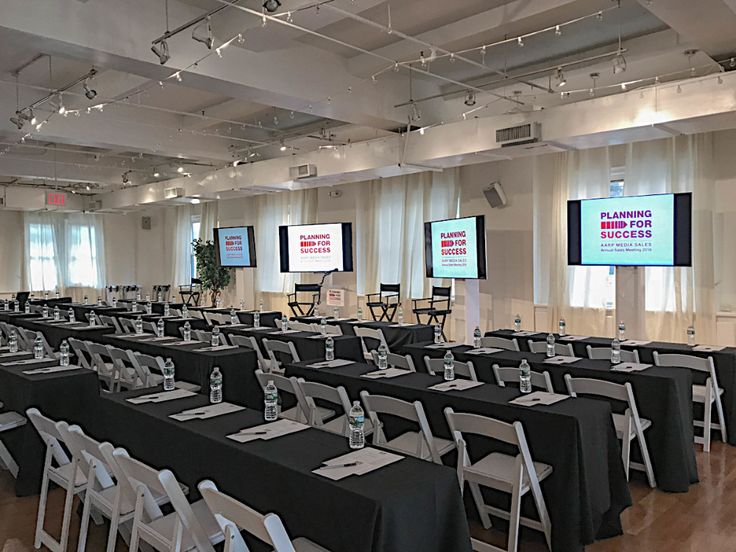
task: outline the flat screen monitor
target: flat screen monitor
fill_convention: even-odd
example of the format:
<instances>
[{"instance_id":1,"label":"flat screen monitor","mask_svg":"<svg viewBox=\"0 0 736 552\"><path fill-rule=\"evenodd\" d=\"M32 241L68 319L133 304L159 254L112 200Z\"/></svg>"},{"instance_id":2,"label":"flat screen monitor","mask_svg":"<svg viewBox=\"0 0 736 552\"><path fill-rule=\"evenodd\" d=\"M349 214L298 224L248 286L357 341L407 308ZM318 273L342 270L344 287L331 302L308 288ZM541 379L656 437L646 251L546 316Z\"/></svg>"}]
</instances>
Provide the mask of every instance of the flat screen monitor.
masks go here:
<instances>
[{"instance_id":1,"label":"flat screen monitor","mask_svg":"<svg viewBox=\"0 0 736 552\"><path fill-rule=\"evenodd\" d=\"M256 252L254 232L254 226L243 226L241 227L226 227L213 229L214 236L219 265L223 267L256 267Z\"/></svg>"},{"instance_id":2,"label":"flat screen monitor","mask_svg":"<svg viewBox=\"0 0 736 552\"><path fill-rule=\"evenodd\" d=\"M328 272L332 271L353 272L352 239L352 223L330 223L322 224L280 226L279 231L280 261L281 272Z\"/></svg>"},{"instance_id":3,"label":"flat screen monitor","mask_svg":"<svg viewBox=\"0 0 736 552\"><path fill-rule=\"evenodd\" d=\"M425 222L425 261L427 278L486 279L486 257L484 216L469 217L429 222Z\"/></svg>"},{"instance_id":4,"label":"flat screen monitor","mask_svg":"<svg viewBox=\"0 0 736 552\"><path fill-rule=\"evenodd\" d=\"M692 193L677 193L568 201L568 265L653 266L692 266L691 246L692 224Z\"/></svg>"}]
</instances>

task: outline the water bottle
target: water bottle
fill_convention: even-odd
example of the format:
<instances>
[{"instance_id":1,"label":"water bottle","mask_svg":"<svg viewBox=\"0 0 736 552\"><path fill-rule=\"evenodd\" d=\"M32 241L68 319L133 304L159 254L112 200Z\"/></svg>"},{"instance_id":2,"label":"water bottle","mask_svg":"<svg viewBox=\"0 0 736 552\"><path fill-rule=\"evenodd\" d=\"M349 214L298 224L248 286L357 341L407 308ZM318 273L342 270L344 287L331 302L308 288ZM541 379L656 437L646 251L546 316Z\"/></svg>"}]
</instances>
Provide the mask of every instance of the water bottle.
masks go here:
<instances>
[{"instance_id":1,"label":"water bottle","mask_svg":"<svg viewBox=\"0 0 736 552\"><path fill-rule=\"evenodd\" d=\"M171 358L167 358L164 364L163 371L164 378L163 383L163 387L164 391L170 391L174 390L175 386L175 367L173 362Z\"/></svg>"},{"instance_id":2,"label":"water bottle","mask_svg":"<svg viewBox=\"0 0 736 552\"><path fill-rule=\"evenodd\" d=\"M687 344L692 347L696 345L695 336L695 329L692 325L687 328Z\"/></svg>"},{"instance_id":3,"label":"water bottle","mask_svg":"<svg viewBox=\"0 0 736 552\"><path fill-rule=\"evenodd\" d=\"M627 338L625 338L626 328L625 323L621 320L618 326L618 337L619 341L623 341Z\"/></svg>"},{"instance_id":4,"label":"water bottle","mask_svg":"<svg viewBox=\"0 0 736 552\"><path fill-rule=\"evenodd\" d=\"M473 334L473 347L477 349L481 347L482 335L480 328L477 325L476 327Z\"/></svg>"},{"instance_id":5,"label":"water bottle","mask_svg":"<svg viewBox=\"0 0 736 552\"><path fill-rule=\"evenodd\" d=\"M319 304L316 304L313 310L313 316L319 318L320 316L320 311Z\"/></svg>"},{"instance_id":6,"label":"water bottle","mask_svg":"<svg viewBox=\"0 0 736 552\"><path fill-rule=\"evenodd\" d=\"M139 316L134 320L135 333L139 335L143 333L143 324L142 320L140 316Z\"/></svg>"},{"instance_id":7,"label":"water bottle","mask_svg":"<svg viewBox=\"0 0 736 552\"><path fill-rule=\"evenodd\" d=\"M546 357L551 358L555 356L555 339L554 335L550 333L546 339Z\"/></svg>"},{"instance_id":8,"label":"water bottle","mask_svg":"<svg viewBox=\"0 0 736 552\"><path fill-rule=\"evenodd\" d=\"M400 303L397 309L397 319L398 323L400 326L404 325L404 315L403 308Z\"/></svg>"},{"instance_id":9,"label":"water bottle","mask_svg":"<svg viewBox=\"0 0 736 552\"><path fill-rule=\"evenodd\" d=\"M617 338L612 341L611 352L611 364L617 364L621 362L621 347L620 342Z\"/></svg>"},{"instance_id":10,"label":"water bottle","mask_svg":"<svg viewBox=\"0 0 736 552\"><path fill-rule=\"evenodd\" d=\"M334 339L330 336L328 336L325 342L325 358L327 361L331 361L335 359L334 350Z\"/></svg>"},{"instance_id":11,"label":"water bottle","mask_svg":"<svg viewBox=\"0 0 736 552\"><path fill-rule=\"evenodd\" d=\"M69 366L70 363L69 346L65 339L61 344L59 349L60 353L59 362L60 360L60 366Z\"/></svg>"},{"instance_id":12,"label":"water bottle","mask_svg":"<svg viewBox=\"0 0 736 552\"><path fill-rule=\"evenodd\" d=\"M145 300L148 304L149 303L151 302L151 298L150 294L146 294L145 296Z\"/></svg>"},{"instance_id":13,"label":"water bottle","mask_svg":"<svg viewBox=\"0 0 736 552\"><path fill-rule=\"evenodd\" d=\"M55 299L60 299L60 292L58 288L56 288L55 291Z\"/></svg>"},{"instance_id":14,"label":"water bottle","mask_svg":"<svg viewBox=\"0 0 736 552\"><path fill-rule=\"evenodd\" d=\"M434 328L434 343L437 344L442 343L441 328L439 325L435 325Z\"/></svg>"},{"instance_id":15,"label":"water bottle","mask_svg":"<svg viewBox=\"0 0 736 552\"><path fill-rule=\"evenodd\" d=\"M70 323L72 323L76 322L74 309L70 307L68 310L68 318Z\"/></svg>"},{"instance_id":16,"label":"water bottle","mask_svg":"<svg viewBox=\"0 0 736 552\"><path fill-rule=\"evenodd\" d=\"M20 302L16 299L14 302L14 309L13 309L16 313L20 312Z\"/></svg>"},{"instance_id":17,"label":"water bottle","mask_svg":"<svg viewBox=\"0 0 736 552\"><path fill-rule=\"evenodd\" d=\"M163 312L163 316L166 317L170 317L171 313L170 312L170 306L168 302L166 302L164 303Z\"/></svg>"},{"instance_id":18,"label":"water bottle","mask_svg":"<svg viewBox=\"0 0 736 552\"><path fill-rule=\"evenodd\" d=\"M157 323L157 333L158 337L164 337L165 331L165 323L163 319L164 318L159 318L158 322Z\"/></svg>"},{"instance_id":19,"label":"water bottle","mask_svg":"<svg viewBox=\"0 0 736 552\"><path fill-rule=\"evenodd\" d=\"M444 356L443 361L443 373L445 381L451 381L455 379L454 366L454 357L451 351L448 350Z\"/></svg>"},{"instance_id":20,"label":"water bottle","mask_svg":"<svg viewBox=\"0 0 736 552\"><path fill-rule=\"evenodd\" d=\"M215 326L212 331L211 338L211 347L218 347L220 344L220 331L218 326Z\"/></svg>"},{"instance_id":21,"label":"water bottle","mask_svg":"<svg viewBox=\"0 0 736 552\"><path fill-rule=\"evenodd\" d=\"M53 311L53 315L54 321L59 321L61 317L60 314L60 310L58 306L59 305L55 305Z\"/></svg>"},{"instance_id":22,"label":"water bottle","mask_svg":"<svg viewBox=\"0 0 736 552\"><path fill-rule=\"evenodd\" d=\"M24 310L25 314L30 314L31 310L31 306L29 301L26 301L25 305L24 306ZM6 310L8 310L8 305L6 300Z\"/></svg>"},{"instance_id":23,"label":"water bottle","mask_svg":"<svg viewBox=\"0 0 736 552\"><path fill-rule=\"evenodd\" d=\"M49 297L49 295L48 291L44 290L43 297L45 301L48 301Z\"/></svg>"},{"instance_id":24,"label":"water bottle","mask_svg":"<svg viewBox=\"0 0 736 552\"><path fill-rule=\"evenodd\" d=\"M35 359L43 359L44 355L44 351L43 338L39 335L37 335L34 341L33 352Z\"/></svg>"},{"instance_id":25,"label":"water bottle","mask_svg":"<svg viewBox=\"0 0 736 552\"><path fill-rule=\"evenodd\" d=\"M181 311L182 313L182 318L187 319L185 318L189 318L188 308L186 304L185 303L182 307Z\"/></svg>"},{"instance_id":26,"label":"water bottle","mask_svg":"<svg viewBox=\"0 0 736 552\"><path fill-rule=\"evenodd\" d=\"M264 304L263 299L260 299L259 302L258 311L262 313L264 310Z\"/></svg>"},{"instance_id":27,"label":"water bottle","mask_svg":"<svg viewBox=\"0 0 736 552\"><path fill-rule=\"evenodd\" d=\"M357 309L357 320L360 322L362 322L364 316L362 307L359 305Z\"/></svg>"},{"instance_id":28,"label":"water bottle","mask_svg":"<svg viewBox=\"0 0 736 552\"><path fill-rule=\"evenodd\" d=\"M83 305L88 305L89 302L88 297L86 294L83 298Z\"/></svg>"},{"instance_id":29,"label":"water bottle","mask_svg":"<svg viewBox=\"0 0 736 552\"><path fill-rule=\"evenodd\" d=\"M214 367L210 377L210 404L216 404L221 403L223 399L223 393L222 389L223 381L222 375L218 367Z\"/></svg>"},{"instance_id":30,"label":"water bottle","mask_svg":"<svg viewBox=\"0 0 736 552\"><path fill-rule=\"evenodd\" d=\"M519 376L520 388L521 393L527 394L532 392L531 377L531 372L530 367L526 359L521 360Z\"/></svg>"},{"instance_id":31,"label":"water bottle","mask_svg":"<svg viewBox=\"0 0 736 552\"><path fill-rule=\"evenodd\" d=\"M152 314L152 304L149 300L146 304L146 312L148 315Z\"/></svg>"},{"instance_id":32,"label":"water bottle","mask_svg":"<svg viewBox=\"0 0 736 552\"><path fill-rule=\"evenodd\" d=\"M327 322L326 318L322 318L320 321L320 333L323 337L327 335Z\"/></svg>"},{"instance_id":33,"label":"water bottle","mask_svg":"<svg viewBox=\"0 0 736 552\"><path fill-rule=\"evenodd\" d=\"M141 300L141 294L139 289L138 291L137 289L135 298L136 302L140 302Z\"/></svg>"},{"instance_id":34,"label":"water bottle","mask_svg":"<svg viewBox=\"0 0 736 552\"><path fill-rule=\"evenodd\" d=\"M269 380L264 390L264 417L265 421L275 421L278 417L278 390L271 379Z\"/></svg>"},{"instance_id":35,"label":"water bottle","mask_svg":"<svg viewBox=\"0 0 736 552\"><path fill-rule=\"evenodd\" d=\"M42 308L42 314L43 318L48 318L49 316L49 308L47 304L44 304Z\"/></svg>"},{"instance_id":36,"label":"water bottle","mask_svg":"<svg viewBox=\"0 0 736 552\"><path fill-rule=\"evenodd\" d=\"M259 328L260 326L260 312L256 311L253 315L253 324L255 328Z\"/></svg>"},{"instance_id":37,"label":"water bottle","mask_svg":"<svg viewBox=\"0 0 736 552\"><path fill-rule=\"evenodd\" d=\"M355 401L349 412L349 427L350 431L349 442L350 449L362 449L365 445L364 425L365 421L364 412L359 401Z\"/></svg>"},{"instance_id":38,"label":"water bottle","mask_svg":"<svg viewBox=\"0 0 736 552\"><path fill-rule=\"evenodd\" d=\"M113 296L112 301L112 306L113 308L117 308L118 301L116 296Z\"/></svg>"},{"instance_id":39,"label":"water bottle","mask_svg":"<svg viewBox=\"0 0 736 552\"><path fill-rule=\"evenodd\" d=\"M8 342L9 352L13 353L17 353L18 351L18 339L15 330L11 330L10 337L9 335Z\"/></svg>"},{"instance_id":40,"label":"water bottle","mask_svg":"<svg viewBox=\"0 0 736 552\"><path fill-rule=\"evenodd\" d=\"M383 344L381 344L378 349L378 366L379 370L384 370L388 368L388 362L387 358L388 352L386 346Z\"/></svg>"},{"instance_id":41,"label":"water bottle","mask_svg":"<svg viewBox=\"0 0 736 552\"><path fill-rule=\"evenodd\" d=\"M242 298L239 303L239 309L240 311L244 311L245 309L245 302Z\"/></svg>"},{"instance_id":42,"label":"water bottle","mask_svg":"<svg viewBox=\"0 0 736 552\"><path fill-rule=\"evenodd\" d=\"M560 318L558 328L558 332L560 336L565 336L566 334L566 322L564 318Z\"/></svg>"},{"instance_id":43,"label":"water bottle","mask_svg":"<svg viewBox=\"0 0 736 552\"><path fill-rule=\"evenodd\" d=\"M333 318L336 320L340 318L340 310L338 307L334 307L333 310Z\"/></svg>"},{"instance_id":44,"label":"water bottle","mask_svg":"<svg viewBox=\"0 0 736 552\"><path fill-rule=\"evenodd\" d=\"M522 325L522 320L520 315L516 313L514 320L514 330L517 332L521 331Z\"/></svg>"},{"instance_id":45,"label":"water bottle","mask_svg":"<svg viewBox=\"0 0 736 552\"><path fill-rule=\"evenodd\" d=\"M157 294L157 302L162 302L163 298L162 292L159 290Z\"/></svg>"},{"instance_id":46,"label":"water bottle","mask_svg":"<svg viewBox=\"0 0 736 552\"><path fill-rule=\"evenodd\" d=\"M233 326L234 325L238 324L239 322L236 312L234 308L231 308L230 313L230 322Z\"/></svg>"},{"instance_id":47,"label":"water bottle","mask_svg":"<svg viewBox=\"0 0 736 552\"><path fill-rule=\"evenodd\" d=\"M9 302L6 298L4 301L4 310L7 311L9 310Z\"/></svg>"},{"instance_id":48,"label":"water bottle","mask_svg":"<svg viewBox=\"0 0 736 552\"><path fill-rule=\"evenodd\" d=\"M97 298L97 306L101 307L103 304L102 298L99 295Z\"/></svg>"},{"instance_id":49,"label":"water bottle","mask_svg":"<svg viewBox=\"0 0 736 552\"><path fill-rule=\"evenodd\" d=\"M186 343L187 342L191 341L191 326L189 322L188 321L184 324L183 329L183 339Z\"/></svg>"},{"instance_id":50,"label":"water bottle","mask_svg":"<svg viewBox=\"0 0 736 552\"><path fill-rule=\"evenodd\" d=\"M94 327L96 324L96 315L94 310L91 310L89 316L89 326Z\"/></svg>"},{"instance_id":51,"label":"water bottle","mask_svg":"<svg viewBox=\"0 0 736 552\"><path fill-rule=\"evenodd\" d=\"M136 300L133 300L131 306L131 311L133 312L137 312L138 308L138 304Z\"/></svg>"},{"instance_id":52,"label":"water bottle","mask_svg":"<svg viewBox=\"0 0 736 552\"><path fill-rule=\"evenodd\" d=\"M219 295L218 295L215 302L216 309L220 309L221 307L221 299Z\"/></svg>"},{"instance_id":53,"label":"water bottle","mask_svg":"<svg viewBox=\"0 0 736 552\"><path fill-rule=\"evenodd\" d=\"M286 332L288 329L288 318L285 316L287 315L282 315L281 322L281 328L283 332Z\"/></svg>"}]
</instances>

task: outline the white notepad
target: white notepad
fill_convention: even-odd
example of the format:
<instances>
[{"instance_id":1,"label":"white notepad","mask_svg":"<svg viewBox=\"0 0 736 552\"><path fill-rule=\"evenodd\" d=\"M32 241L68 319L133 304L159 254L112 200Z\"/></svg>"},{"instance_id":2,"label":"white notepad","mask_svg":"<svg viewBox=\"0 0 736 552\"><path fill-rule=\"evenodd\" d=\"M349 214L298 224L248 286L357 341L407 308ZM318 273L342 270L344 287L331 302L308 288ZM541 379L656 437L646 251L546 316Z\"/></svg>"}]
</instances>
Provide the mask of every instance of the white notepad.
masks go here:
<instances>
[{"instance_id":1,"label":"white notepad","mask_svg":"<svg viewBox=\"0 0 736 552\"><path fill-rule=\"evenodd\" d=\"M332 480L340 480L353 475L363 475L399 461L405 457L371 447L367 447L324 462L324 465L311 472Z\"/></svg>"},{"instance_id":2,"label":"white notepad","mask_svg":"<svg viewBox=\"0 0 736 552\"><path fill-rule=\"evenodd\" d=\"M335 368L354 364L354 361L347 360L343 359L336 359L329 361L324 361L316 363L309 365L310 368Z\"/></svg>"},{"instance_id":3,"label":"white notepad","mask_svg":"<svg viewBox=\"0 0 736 552\"><path fill-rule=\"evenodd\" d=\"M576 362L581 359L577 357L566 356L562 355L558 355L553 357L547 358L543 361L546 362L544 363L561 365L562 364L570 364Z\"/></svg>"},{"instance_id":4,"label":"white notepad","mask_svg":"<svg viewBox=\"0 0 736 552\"><path fill-rule=\"evenodd\" d=\"M74 365L67 366L54 366L23 371L23 374L29 375L44 374L77 370L81 369L81 367Z\"/></svg>"},{"instance_id":5,"label":"white notepad","mask_svg":"<svg viewBox=\"0 0 736 552\"><path fill-rule=\"evenodd\" d=\"M723 346L703 345L698 345L692 348L692 350L698 352L716 352L724 350L727 347Z\"/></svg>"},{"instance_id":6,"label":"white notepad","mask_svg":"<svg viewBox=\"0 0 736 552\"><path fill-rule=\"evenodd\" d=\"M193 396L197 394L193 392L185 389L175 389L171 391L164 391L157 393L149 394L137 397L126 399L126 401L133 404L156 403L165 402Z\"/></svg>"},{"instance_id":7,"label":"white notepad","mask_svg":"<svg viewBox=\"0 0 736 552\"><path fill-rule=\"evenodd\" d=\"M310 426L290 420L282 419L277 421L253 427L243 429L236 433L226 436L230 439L241 443L245 443L256 440L269 440L308 429Z\"/></svg>"},{"instance_id":8,"label":"white notepad","mask_svg":"<svg viewBox=\"0 0 736 552\"><path fill-rule=\"evenodd\" d=\"M515 337L527 337L535 335L536 335L540 332L528 331L520 331L518 332L514 332L512 335Z\"/></svg>"},{"instance_id":9,"label":"white notepad","mask_svg":"<svg viewBox=\"0 0 736 552\"><path fill-rule=\"evenodd\" d=\"M464 345L462 343L452 342L444 342L442 343L438 343L429 345L425 348L434 349L449 349L462 346Z\"/></svg>"},{"instance_id":10,"label":"white notepad","mask_svg":"<svg viewBox=\"0 0 736 552\"><path fill-rule=\"evenodd\" d=\"M502 350L504 349L485 347L465 351L465 354L475 355L492 354L504 351Z\"/></svg>"},{"instance_id":11,"label":"white notepad","mask_svg":"<svg viewBox=\"0 0 736 552\"><path fill-rule=\"evenodd\" d=\"M372 379L392 378L410 374L414 372L405 369L395 368L389 368L385 369L367 373L362 375L361 377Z\"/></svg>"},{"instance_id":12,"label":"white notepad","mask_svg":"<svg viewBox=\"0 0 736 552\"><path fill-rule=\"evenodd\" d=\"M446 381L442 383L431 386L429 389L443 392L452 391L460 391L470 389L484 385L484 383L465 379L458 379L450 381Z\"/></svg>"},{"instance_id":13,"label":"white notepad","mask_svg":"<svg viewBox=\"0 0 736 552\"><path fill-rule=\"evenodd\" d=\"M589 336L567 335L563 336L560 336L558 340L561 341L580 341L584 340L589 339Z\"/></svg>"},{"instance_id":14,"label":"white notepad","mask_svg":"<svg viewBox=\"0 0 736 552\"><path fill-rule=\"evenodd\" d=\"M651 364L637 363L628 362L626 363L621 363L614 365L611 369L611 371L620 372L636 372L645 370L653 366Z\"/></svg>"},{"instance_id":15,"label":"white notepad","mask_svg":"<svg viewBox=\"0 0 736 552\"><path fill-rule=\"evenodd\" d=\"M538 405L550 405L563 400L571 398L567 395L539 391L533 392L533 393L522 395L510 401L510 404L515 404L515 405L531 407Z\"/></svg>"},{"instance_id":16,"label":"white notepad","mask_svg":"<svg viewBox=\"0 0 736 552\"><path fill-rule=\"evenodd\" d=\"M183 422L198 419L207 419L244 410L245 407L225 402L212 405L207 405L197 408L191 409L175 414L169 416L170 418Z\"/></svg>"},{"instance_id":17,"label":"white notepad","mask_svg":"<svg viewBox=\"0 0 736 552\"><path fill-rule=\"evenodd\" d=\"M651 343L651 341L639 340L634 340L630 339L622 342L621 341L621 345L635 347L647 345Z\"/></svg>"}]
</instances>

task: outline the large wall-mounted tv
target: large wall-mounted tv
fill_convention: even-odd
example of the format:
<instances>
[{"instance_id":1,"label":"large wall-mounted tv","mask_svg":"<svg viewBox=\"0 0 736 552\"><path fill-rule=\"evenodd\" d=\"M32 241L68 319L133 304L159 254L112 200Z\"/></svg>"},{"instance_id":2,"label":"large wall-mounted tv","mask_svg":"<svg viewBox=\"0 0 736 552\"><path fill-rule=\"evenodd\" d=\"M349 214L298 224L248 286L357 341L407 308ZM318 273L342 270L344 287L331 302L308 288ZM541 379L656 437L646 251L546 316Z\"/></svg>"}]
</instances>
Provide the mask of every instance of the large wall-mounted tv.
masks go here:
<instances>
[{"instance_id":1,"label":"large wall-mounted tv","mask_svg":"<svg viewBox=\"0 0 736 552\"><path fill-rule=\"evenodd\" d=\"M242 227L234 227L214 228L213 230L219 264L223 267L256 267L256 252L254 232L254 226L244 226Z\"/></svg>"},{"instance_id":2,"label":"large wall-mounted tv","mask_svg":"<svg viewBox=\"0 0 736 552\"><path fill-rule=\"evenodd\" d=\"M427 278L486 279L485 221L484 216L470 217L429 222L425 222L425 261Z\"/></svg>"},{"instance_id":3,"label":"large wall-mounted tv","mask_svg":"<svg viewBox=\"0 0 736 552\"><path fill-rule=\"evenodd\" d=\"M352 223L330 223L322 224L280 226L279 231L280 259L281 272L353 272L352 241Z\"/></svg>"}]
</instances>

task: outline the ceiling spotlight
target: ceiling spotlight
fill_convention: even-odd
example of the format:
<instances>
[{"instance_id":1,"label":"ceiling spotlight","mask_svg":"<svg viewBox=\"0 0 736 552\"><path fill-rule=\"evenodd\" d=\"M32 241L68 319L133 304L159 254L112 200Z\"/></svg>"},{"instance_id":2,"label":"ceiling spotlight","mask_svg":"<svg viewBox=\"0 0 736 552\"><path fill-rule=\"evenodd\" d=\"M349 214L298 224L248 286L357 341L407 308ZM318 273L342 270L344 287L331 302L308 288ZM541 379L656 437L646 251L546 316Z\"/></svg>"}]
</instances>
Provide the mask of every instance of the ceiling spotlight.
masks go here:
<instances>
[{"instance_id":1,"label":"ceiling spotlight","mask_svg":"<svg viewBox=\"0 0 736 552\"><path fill-rule=\"evenodd\" d=\"M416 104L412 102L411 107L411 118L413 121L417 121L421 120L421 113Z\"/></svg>"},{"instance_id":2,"label":"ceiling spotlight","mask_svg":"<svg viewBox=\"0 0 736 552\"><path fill-rule=\"evenodd\" d=\"M128 172L126 172L122 174L122 182L124 185L129 184L130 181L128 176Z\"/></svg>"},{"instance_id":3,"label":"ceiling spotlight","mask_svg":"<svg viewBox=\"0 0 736 552\"><path fill-rule=\"evenodd\" d=\"M208 49L212 49L214 42L211 25L210 18L208 17L192 30L192 39L199 42L203 43Z\"/></svg>"},{"instance_id":4,"label":"ceiling spotlight","mask_svg":"<svg viewBox=\"0 0 736 552\"><path fill-rule=\"evenodd\" d=\"M162 41L152 44L151 50L159 59L161 65L165 64L170 58L169 49L166 40L160 40Z\"/></svg>"},{"instance_id":5,"label":"ceiling spotlight","mask_svg":"<svg viewBox=\"0 0 736 552\"><path fill-rule=\"evenodd\" d=\"M91 187L90 189L90 185L86 185L86 187L85 187L87 191L90 191Z\"/></svg>"},{"instance_id":6,"label":"ceiling spotlight","mask_svg":"<svg viewBox=\"0 0 736 552\"><path fill-rule=\"evenodd\" d=\"M625 72L627 67L626 60L620 51L613 59L613 74L619 74Z\"/></svg>"},{"instance_id":7,"label":"ceiling spotlight","mask_svg":"<svg viewBox=\"0 0 736 552\"><path fill-rule=\"evenodd\" d=\"M92 100L97 96L97 91L93 89L90 88L88 83L88 79L84 81L83 86L84 92L87 99Z\"/></svg>"},{"instance_id":8,"label":"ceiling spotlight","mask_svg":"<svg viewBox=\"0 0 736 552\"><path fill-rule=\"evenodd\" d=\"M190 203L193 205L197 205L201 202L199 198L192 198L191 200L190 198Z\"/></svg>"},{"instance_id":9,"label":"ceiling spotlight","mask_svg":"<svg viewBox=\"0 0 736 552\"><path fill-rule=\"evenodd\" d=\"M244 163L244 161L239 159L234 161L233 160L232 166L235 167L239 166L239 165Z\"/></svg>"},{"instance_id":10,"label":"ceiling spotlight","mask_svg":"<svg viewBox=\"0 0 736 552\"><path fill-rule=\"evenodd\" d=\"M160 175L161 174L157 171L156 170L153 174L154 179L155 178L158 178Z\"/></svg>"},{"instance_id":11,"label":"ceiling spotlight","mask_svg":"<svg viewBox=\"0 0 736 552\"><path fill-rule=\"evenodd\" d=\"M16 114L21 120L28 121L32 125L36 124L37 120L31 108L27 108L26 110L17 111Z\"/></svg>"},{"instance_id":12,"label":"ceiling spotlight","mask_svg":"<svg viewBox=\"0 0 736 552\"><path fill-rule=\"evenodd\" d=\"M557 80L556 86L557 88L561 88L565 86L567 83L562 67L558 67L556 71L556 82Z\"/></svg>"},{"instance_id":13,"label":"ceiling spotlight","mask_svg":"<svg viewBox=\"0 0 736 552\"><path fill-rule=\"evenodd\" d=\"M265 0L263 4L263 7L267 12L272 13L276 12L281 5L281 4L280 0Z\"/></svg>"},{"instance_id":14,"label":"ceiling spotlight","mask_svg":"<svg viewBox=\"0 0 736 552\"><path fill-rule=\"evenodd\" d=\"M280 147L280 151L284 152L285 150L286 152L287 147L283 141L282 139Z\"/></svg>"},{"instance_id":15,"label":"ceiling spotlight","mask_svg":"<svg viewBox=\"0 0 736 552\"><path fill-rule=\"evenodd\" d=\"M19 117L20 113L16 111L16 115L17 116L13 117L12 116L8 119L17 127L18 131L22 129L24 125L24 121Z\"/></svg>"},{"instance_id":16,"label":"ceiling spotlight","mask_svg":"<svg viewBox=\"0 0 736 552\"><path fill-rule=\"evenodd\" d=\"M476 99L475 92L469 90L467 93L466 98L464 102L465 105L471 107L475 105L476 105Z\"/></svg>"},{"instance_id":17,"label":"ceiling spotlight","mask_svg":"<svg viewBox=\"0 0 736 552\"><path fill-rule=\"evenodd\" d=\"M183 173L184 171L184 170L183 166L178 166L177 171L179 173Z\"/></svg>"},{"instance_id":18,"label":"ceiling spotlight","mask_svg":"<svg viewBox=\"0 0 736 552\"><path fill-rule=\"evenodd\" d=\"M555 36L561 36L562 34L562 32L559 23L555 28Z\"/></svg>"},{"instance_id":19,"label":"ceiling spotlight","mask_svg":"<svg viewBox=\"0 0 736 552\"><path fill-rule=\"evenodd\" d=\"M520 47L524 47L524 43L522 38L521 36L517 38L517 45Z\"/></svg>"}]
</instances>

